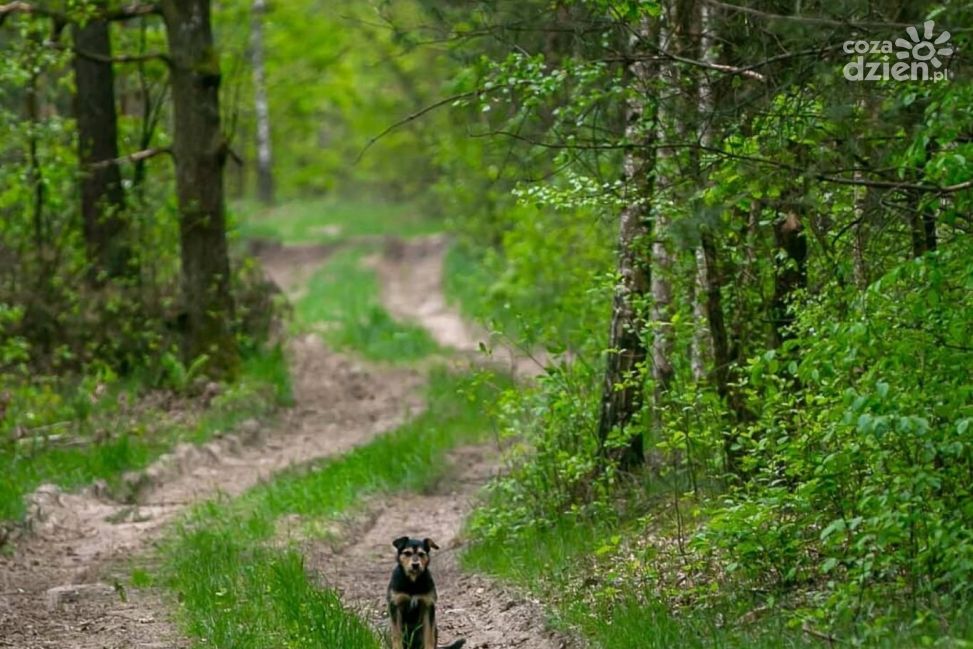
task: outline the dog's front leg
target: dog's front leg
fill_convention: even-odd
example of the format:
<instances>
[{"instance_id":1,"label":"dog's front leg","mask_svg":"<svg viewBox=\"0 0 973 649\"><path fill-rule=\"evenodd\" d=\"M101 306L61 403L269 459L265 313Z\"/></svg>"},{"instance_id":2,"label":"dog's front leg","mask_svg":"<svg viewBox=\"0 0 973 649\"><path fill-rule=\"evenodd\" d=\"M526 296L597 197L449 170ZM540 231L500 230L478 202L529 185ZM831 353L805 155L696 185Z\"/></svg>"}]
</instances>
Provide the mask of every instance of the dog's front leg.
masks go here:
<instances>
[{"instance_id":1,"label":"dog's front leg","mask_svg":"<svg viewBox=\"0 0 973 649\"><path fill-rule=\"evenodd\" d=\"M404 649L403 636L403 614L400 606L392 606L390 609L390 632L392 649Z\"/></svg>"},{"instance_id":2,"label":"dog's front leg","mask_svg":"<svg viewBox=\"0 0 973 649\"><path fill-rule=\"evenodd\" d=\"M435 608L434 604L429 604L424 607L422 619L423 645L423 649L437 649L437 638L435 614Z\"/></svg>"}]
</instances>

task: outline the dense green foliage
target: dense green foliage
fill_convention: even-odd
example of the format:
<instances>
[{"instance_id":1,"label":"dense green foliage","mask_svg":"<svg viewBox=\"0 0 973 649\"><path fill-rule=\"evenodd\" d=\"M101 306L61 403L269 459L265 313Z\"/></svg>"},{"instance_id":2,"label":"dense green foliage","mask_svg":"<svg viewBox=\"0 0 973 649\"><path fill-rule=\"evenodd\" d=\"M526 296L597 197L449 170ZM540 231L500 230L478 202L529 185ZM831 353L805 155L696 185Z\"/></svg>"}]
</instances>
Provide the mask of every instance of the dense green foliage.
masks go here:
<instances>
[{"instance_id":1,"label":"dense green foliage","mask_svg":"<svg viewBox=\"0 0 973 649\"><path fill-rule=\"evenodd\" d=\"M543 562L517 549L565 541L562 520L589 533L616 528L617 542L604 545L604 565L618 580L598 592L596 611L622 629L634 606L661 628L698 629L693 618L736 614L726 633L710 641L721 647L768 611L783 624L884 646L968 637L971 556L970 463L971 353L969 257L969 83L962 53L952 60L950 83L850 83L842 77L843 54L797 63L794 54L854 37L840 22L899 20L959 26L967 9L951 3L940 6L804 6L801 11L836 21L826 31L762 6L748 19L732 11L717 13L706 29L720 34L714 61L761 71L762 79L701 71L690 63L707 55L692 28L682 37L674 17L694 3L567 3L557 18L532 17L539 33L549 24L574 26L571 46L537 40L535 33L503 34L522 45L518 53L485 59L471 70L483 92L474 104L493 116L492 130L537 179L553 156L557 175L512 186L521 206L497 220L471 204L459 229L474 243L453 253L456 269L475 260L490 271L448 280L468 312L531 344L571 351L534 388L507 394L503 429L515 440L512 471L493 486L490 500L471 525L484 550L472 552L473 564L535 585L558 561ZM607 439L599 433L611 290L617 285L605 235L570 236L580 218L593 227L632 205L644 204L647 231L664 249L633 242L654 283L634 300L648 357L631 381L647 396L629 427L615 427ZM632 32L650 40L660 24L671 30L669 48L689 60L640 72L671 76L632 80L639 72L605 63L614 56L632 56ZM572 599L592 591L569 569L541 591L562 594L565 615L608 647L621 641L572 614ZM653 152L651 184L617 183L622 153L642 145ZM644 439L647 464L632 475L611 462L611 448L625 448L633 434ZM638 103L643 120L626 130L620 117ZM700 274L706 238L712 243L708 285ZM714 360L713 336L722 333L728 356ZM662 383L657 372L660 349L673 374ZM645 564L631 575L622 569L633 555ZM706 91L719 96L718 110L706 112ZM953 30L952 43L960 53L968 36ZM515 558L496 564L498 542ZM709 329L714 312L722 317L724 332Z\"/></svg>"}]
</instances>

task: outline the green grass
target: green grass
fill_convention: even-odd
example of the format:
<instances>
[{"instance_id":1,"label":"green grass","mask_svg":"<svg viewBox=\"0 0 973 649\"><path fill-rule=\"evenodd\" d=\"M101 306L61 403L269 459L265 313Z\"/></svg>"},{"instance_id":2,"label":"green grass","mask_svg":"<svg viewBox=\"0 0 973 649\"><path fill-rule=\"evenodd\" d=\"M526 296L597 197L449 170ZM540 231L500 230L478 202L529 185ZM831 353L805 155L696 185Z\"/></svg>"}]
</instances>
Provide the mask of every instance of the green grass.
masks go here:
<instances>
[{"instance_id":1,"label":"green grass","mask_svg":"<svg viewBox=\"0 0 973 649\"><path fill-rule=\"evenodd\" d=\"M786 628L777 621L764 624L753 630L739 629L722 621L736 619L748 609L732 614L728 611L694 611L677 618L648 592L641 598L638 593L629 591L627 595L614 591L621 584L600 578L608 570L594 553L612 536L622 532L617 526L593 521L581 522L565 518L547 526L521 530L502 541L492 541L488 544L473 544L462 559L467 568L487 573L529 589L551 605L549 612L558 625L578 630L597 647L608 649L668 649L672 647L738 649L786 649L821 646L808 641L801 633ZM577 594L600 592L599 596L587 600ZM595 576L595 585L585 580Z\"/></svg>"},{"instance_id":2,"label":"green grass","mask_svg":"<svg viewBox=\"0 0 973 649\"><path fill-rule=\"evenodd\" d=\"M136 390L133 386L119 387L117 393L101 398L103 405L84 414L83 424L73 420L64 430L76 438L77 444L69 446L39 441L31 444L10 440L0 445L0 520L20 520L25 512L24 497L43 483L52 483L66 489L78 488L100 479L106 480L113 487L117 487L124 472L143 468L177 443L185 441L203 443L219 431L226 431L246 418L264 416L291 397L286 361L279 350L251 355L245 362L241 376L234 384L226 386L224 391L190 427L166 422L167 413L153 409L140 415L135 421L118 414L117 402L121 394L137 399ZM90 393L76 388L81 393L69 399L88 399Z\"/></svg>"},{"instance_id":3,"label":"green grass","mask_svg":"<svg viewBox=\"0 0 973 649\"><path fill-rule=\"evenodd\" d=\"M353 349L369 359L405 362L421 358L437 351L438 347L426 330L417 325L398 322L392 318L382 306L379 297L379 284L374 272L361 265L363 248L349 248L336 252L310 280L307 292L296 305L295 312L299 325L307 328L318 326L327 341L338 349Z\"/></svg>"},{"instance_id":4,"label":"green grass","mask_svg":"<svg viewBox=\"0 0 973 649\"><path fill-rule=\"evenodd\" d=\"M428 408L423 414L391 432L342 456L286 472L230 501L212 502L196 508L163 548L164 564L160 578L180 602L184 628L201 646L243 649L270 647L319 648L350 647L365 649L381 646L379 637L343 606L333 592L316 584L305 568L300 553L274 539L277 520L286 515L300 515L310 530L320 529L314 525L351 510L367 496L399 490L424 488L441 476L444 455L454 446L481 440L490 425L490 417L479 404L496 389L492 384L505 379L491 375L457 376L438 371L432 375L428 390Z\"/></svg>"},{"instance_id":5,"label":"green grass","mask_svg":"<svg viewBox=\"0 0 973 649\"><path fill-rule=\"evenodd\" d=\"M171 556L170 569L181 599L182 615L187 633L198 641L196 646L239 649L341 647L368 649L381 647L380 638L365 622L343 607L335 591L318 587L309 576L300 553L291 549L282 550L250 545L224 526L213 529L201 529L185 536Z\"/></svg>"},{"instance_id":6,"label":"green grass","mask_svg":"<svg viewBox=\"0 0 973 649\"><path fill-rule=\"evenodd\" d=\"M387 234L408 237L442 231L442 223L430 217L414 205L332 199L303 199L285 202L268 209L254 202L240 202L233 206L238 218L237 233L243 238L268 238L290 244L305 243L328 243L355 237Z\"/></svg>"}]
</instances>

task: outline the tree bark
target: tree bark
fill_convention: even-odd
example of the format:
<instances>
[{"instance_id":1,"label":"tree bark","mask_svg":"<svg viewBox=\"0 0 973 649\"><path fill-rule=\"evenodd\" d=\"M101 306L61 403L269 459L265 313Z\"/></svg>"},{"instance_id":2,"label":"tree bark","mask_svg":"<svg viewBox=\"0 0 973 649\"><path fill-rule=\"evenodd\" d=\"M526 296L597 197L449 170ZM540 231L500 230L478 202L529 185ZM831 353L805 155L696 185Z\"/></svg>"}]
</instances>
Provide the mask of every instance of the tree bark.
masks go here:
<instances>
[{"instance_id":1,"label":"tree bark","mask_svg":"<svg viewBox=\"0 0 973 649\"><path fill-rule=\"evenodd\" d=\"M704 302L706 287L708 283L706 264L701 248L696 248L694 255L693 276L689 285L690 301L693 307L693 337L691 343L691 366L693 379L698 383L702 382L707 376L707 366L712 359L712 347L711 336L707 325L706 310Z\"/></svg>"},{"instance_id":2,"label":"tree bark","mask_svg":"<svg viewBox=\"0 0 973 649\"><path fill-rule=\"evenodd\" d=\"M671 214L667 203L673 192L672 186L676 173L676 153L672 149L661 147L657 155L656 168L657 189L652 208L651 295L650 321L653 334L651 354L652 359L653 399L653 429L659 433L663 425L662 406L674 375L672 362L673 338L671 317L672 297L671 282L674 260L670 245ZM685 17L679 2L673 2L664 15L659 37L660 47L666 51L678 53L684 32L678 22ZM671 134L679 128L677 111L671 103L674 99L660 100L657 112L657 140L662 143L672 141ZM660 63L660 79L664 88L673 89L678 87L678 70L672 60Z\"/></svg>"},{"instance_id":3,"label":"tree bark","mask_svg":"<svg viewBox=\"0 0 973 649\"><path fill-rule=\"evenodd\" d=\"M111 63L76 54L73 62L76 88L75 103L81 183L81 208L84 239L88 256L90 280L97 285L108 279L122 277L127 273L132 256L125 213L125 196L118 164L112 161L118 158L117 129L113 67ZM74 27L74 43L77 51L102 59L109 59L111 55L109 24L101 20L91 20L86 25Z\"/></svg>"},{"instance_id":4,"label":"tree bark","mask_svg":"<svg viewBox=\"0 0 973 649\"><path fill-rule=\"evenodd\" d=\"M643 308L650 282L648 255L650 227L647 201L651 187L651 175L654 158L651 148L637 145L651 135L644 118L651 74L646 61L636 61L629 66L630 80L638 92L626 105L626 137L633 145L626 152L624 160L625 178L633 199L620 213L617 258L618 282L614 293L609 348L607 355L598 428L599 441L603 449L613 430L620 429L628 439L627 444L613 455L623 468L632 468L642 463L644 454L643 436L640 430L632 430L633 420L643 406L643 386L642 369L647 353L643 335L645 321ZM642 24L638 38L649 38L648 23Z\"/></svg>"},{"instance_id":5,"label":"tree bark","mask_svg":"<svg viewBox=\"0 0 973 649\"><path fill-rule=\"evenodd\" d=\"M913 190L908 193L908 205L909 213L908 218L912 244L912 257L919 257L927 252L935 250L937 246L937 237L935 221L935 216L932 210L922 206L922 193Z\"/></svg>"},{"instance_id":6,"label":"tree bark","mask_svg":"<svg viewBox=\"0 0 973 649\"><path fill-rule=\"evenodd\" d=\"M183 306L186 326L183 353L187 363L206 355L205 369L211 376L226 376L235 373L239 361L237 344L232 329L234 307L230 286L230 268L226 236L223 173L228 147L221 130L219 104L220 68L212 34L209 0L165 0L161 3L171 58L171 78L174 130L172 147L176 168L176 180L180 219Z\"/></svg>"},{"instance_id":7,"label":"tree bark","mask_svg":"<svg viewBox=\"0 0 973 649\"><path fill-rule=\"evenodd\" d=\"M778 347L792 336L788 327L795 321L791 302L796 292L807 286L807 243L802 222L795 211L790 211L776 223L774 228L776 245L784 253L784 259L775 262L775 281L774 292L771 308L771 318L773 326L773 346Z\"/></svg>"},{"instance_id":8,"label":"tree bark","mask_svg":"<svg viewBox=\"0 0 973 649\"><path fill-rule=\"evenodd\" d=\"M264 15L267 9L265 0L253 0L251 12L251 62L253 70L254 98L256 121L257 149L257 187L259 200L267 206L274 203L274 183L272 165L271 127L265 70L265 55L263 33Z\"/></svg>"},{"instance_id":9,"label":"tree bark","mask_svg":"<svg viewBox=\"0 0 973 649\"><path fill-rule=\"evenodd\" d=\"M706 223L700 228L700 245L696 254L697 272L697 307L701 308L706 325L706 341L712 354L712 366L711 379L718 395L725 403L735 423L740 423L753 420L740 393L731 386L733 374L738 362L730 347L723 306L722 293L724 279L715 233ZM705 148L713 147L715 139L715 126L711 123L705 123L706 118L712 116L718 104L718 100L712 77L704 72L700 77L698 111L698 122L700 130L700 143ZM716 30L712 7L704 3L698 3L696 8L700 37L700 61L711 64L717 64ZM739 470L739 452L735 449L736 437L732 428L728 428L723 435L724 467L729 474L737 474ZM709 184L708 180L700 173L702 182Z\"/></svg>"},{"instance_id":10,"label":"tree bark","mask_svg":"<svg viewBox=\"0 0 973 649\"><path fill-rule=\"evenodd\" d=\"M694 380L701 382L707 375L706 367L713 358L713 333L709 327L710 319L707 314L709 289L712 283L719 280L709 270L702 243L704 237L711 236L707 223L700 225L701 244L694 252L694 266L695 274L690 285L694 324L691 345L691 367ZM697 70L698 92L696 127L701 147L705 149L713 146L715 125L711 122L715 106L715 93L709 73ZM699 35L699 51L696 56L706 64L717 63L713 37L713 27L710 23L710 7L701 3L694 3L694 29ZM698 154L693 157L694 174L699 178L701 188L709 184L701 165Z\"/></svg>"}]
</instances>

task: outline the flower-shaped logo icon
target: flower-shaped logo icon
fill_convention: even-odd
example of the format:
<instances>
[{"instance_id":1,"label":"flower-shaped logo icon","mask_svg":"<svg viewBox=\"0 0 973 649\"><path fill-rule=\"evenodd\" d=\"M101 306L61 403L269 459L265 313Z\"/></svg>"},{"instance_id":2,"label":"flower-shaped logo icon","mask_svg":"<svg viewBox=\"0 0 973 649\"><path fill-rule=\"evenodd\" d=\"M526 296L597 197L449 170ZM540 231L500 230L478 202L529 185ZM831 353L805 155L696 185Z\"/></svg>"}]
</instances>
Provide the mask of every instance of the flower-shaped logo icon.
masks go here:
<instances>
[{"instance_id":1,"label":"flower-shaped logo icon","mask_svg":"<svg viewBox=\"0 0 973 649\"><path fill-rule=\"evenodd\" d=\"M951 36L946 30L933 40L935 24L933 20L928 20L923 25L923 34L921 39L916 26L911 26L906 29L911 41L901 37L896 40L896 44L900 49L896 54L897 58L902 59L910 58L916 61L924 62L928 61L937 69L941 67L942 63L938 57L945 57L953 54L953 47L939 47L947 44Z\"/></svg>"}]
</instances>

